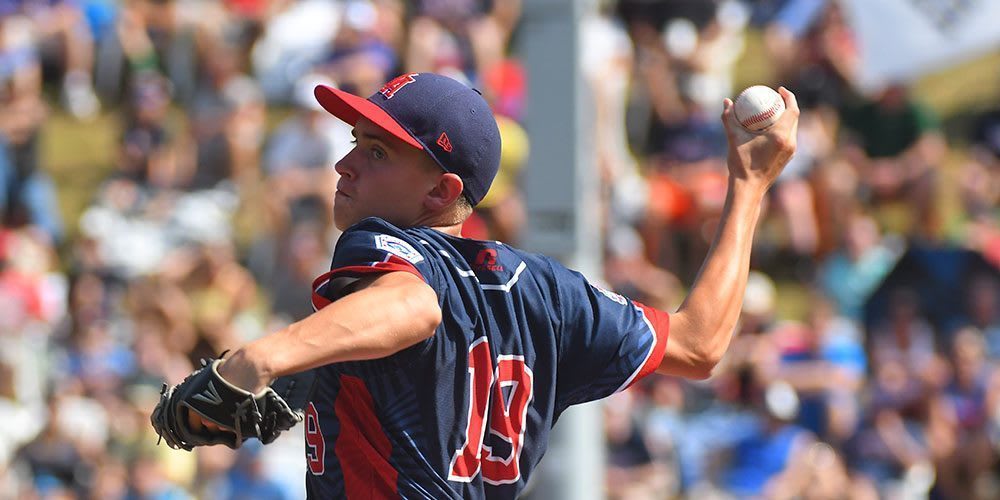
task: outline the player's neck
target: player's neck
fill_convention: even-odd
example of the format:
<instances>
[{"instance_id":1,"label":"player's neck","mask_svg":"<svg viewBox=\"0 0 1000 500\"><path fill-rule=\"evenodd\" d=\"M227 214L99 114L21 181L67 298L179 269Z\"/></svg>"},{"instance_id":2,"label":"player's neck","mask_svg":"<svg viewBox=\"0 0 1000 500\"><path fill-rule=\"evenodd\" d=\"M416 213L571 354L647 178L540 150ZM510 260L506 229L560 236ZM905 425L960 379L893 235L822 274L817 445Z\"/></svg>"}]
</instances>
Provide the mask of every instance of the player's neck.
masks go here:
<instances>
[{"instance_id":1,"label":"player's neck","mask_svg":"<svg viewBox=\"0 0 1000 500\"><path fill-rule=\"evenodd\" d=\"M431 228L440 232L454 236L458 237L462 237L462 231L463 223L460 222L456 224L443 226L441 225L435 225L431 226Z\"/></svg>"},{"instance_id":2,"label":"player's neck","mask_svg":"<svg viewBox=\"0 0 1000 500\"><path fill-rule=\"evenodd\" d=\"M460 237L464 220L461 220L452 213L442 213L424 213L409 225L413 227L420 226L427 227L453 236Z\"/></svg>"}]
</instances>

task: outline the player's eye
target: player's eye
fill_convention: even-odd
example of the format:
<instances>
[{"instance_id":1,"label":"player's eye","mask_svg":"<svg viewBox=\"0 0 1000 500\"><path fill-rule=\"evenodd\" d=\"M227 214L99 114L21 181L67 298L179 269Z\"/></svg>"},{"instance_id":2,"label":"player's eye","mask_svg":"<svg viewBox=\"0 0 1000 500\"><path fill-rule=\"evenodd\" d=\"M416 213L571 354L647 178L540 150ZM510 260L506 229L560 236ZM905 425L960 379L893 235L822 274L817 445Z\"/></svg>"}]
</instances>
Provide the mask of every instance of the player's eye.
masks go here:
<instances>
[{"instance_id":1,"label":"player's eye","mask_svg":"<svg viewBox=\"0 0 1000 500\"><path fill-rule=\"evenodd\" d=\"M384 160L388 157L385 151L378 147L372 147L370 151L371 158L375 160Z\"/></svg>"}]
</instances>

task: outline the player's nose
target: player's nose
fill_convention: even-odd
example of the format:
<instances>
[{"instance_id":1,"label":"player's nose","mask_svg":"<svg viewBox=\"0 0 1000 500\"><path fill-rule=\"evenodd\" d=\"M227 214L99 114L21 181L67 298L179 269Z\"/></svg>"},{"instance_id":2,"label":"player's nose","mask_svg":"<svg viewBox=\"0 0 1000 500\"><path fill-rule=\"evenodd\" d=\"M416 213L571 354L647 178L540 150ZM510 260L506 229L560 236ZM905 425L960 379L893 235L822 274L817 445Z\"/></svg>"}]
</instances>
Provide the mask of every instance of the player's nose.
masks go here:
<instances>
[{"instance_id":1,"label":"player's nose","mask_svg":"<svg viewBox=\"0 0 1000 500\"><path fill-rule=\"evenodd\" d=\"M334 170L341 176L350 179L354 177L355 171L351 163L351 159L355 150L353 150L335 163Z\"/></svg>"}]
</instances>

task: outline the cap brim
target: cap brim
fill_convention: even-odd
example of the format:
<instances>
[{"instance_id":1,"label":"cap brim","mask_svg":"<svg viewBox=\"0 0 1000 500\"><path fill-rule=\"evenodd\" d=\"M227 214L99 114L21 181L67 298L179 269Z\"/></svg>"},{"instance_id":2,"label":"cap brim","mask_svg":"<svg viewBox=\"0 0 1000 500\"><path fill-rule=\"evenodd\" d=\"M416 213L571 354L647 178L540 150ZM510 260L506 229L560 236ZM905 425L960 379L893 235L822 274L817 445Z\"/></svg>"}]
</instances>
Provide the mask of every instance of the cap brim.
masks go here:
<instances>
[{"instance_id":1,"label":"cap brim","mask_svg":"<svg viewBox=\"0 0 1000 500\"><path fill-rule=\"evenodd\" d=\"M326 111L349 124L355 125L360 116L368 119L387 132L418 149L424 149L423 145L418 141L391 116L380 107L368 100L341 90L324 85L317 85L314 90L314 94L317 100Z\"/></svg>"}]
</instances>

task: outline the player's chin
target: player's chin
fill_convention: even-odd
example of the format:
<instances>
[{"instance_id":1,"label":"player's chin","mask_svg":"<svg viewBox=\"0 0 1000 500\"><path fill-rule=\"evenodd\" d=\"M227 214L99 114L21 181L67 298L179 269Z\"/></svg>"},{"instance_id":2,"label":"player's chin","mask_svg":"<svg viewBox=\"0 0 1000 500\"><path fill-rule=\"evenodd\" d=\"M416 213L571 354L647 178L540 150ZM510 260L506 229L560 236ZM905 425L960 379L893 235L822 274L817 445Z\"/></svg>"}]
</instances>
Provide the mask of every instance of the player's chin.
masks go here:
<instances>
[{"instance_id":1,"label":"player's chin","mask_svg":"<svg viewBox=\"0 0 1000 500\"><path fill-rule=\"evenodd\" d=\"M363 219L365 216L358 214L353 206L349 203L341 203L339 202L334 204L333 222L339 231L344 231Z\"/></svg>"},{"instance_id":2,"label":"player's chin","mask_svg":"<svg viewBox=\"0 0 1000 500\"><path fill-rule=\"evenodd\" d=\"M334 199L333 208L333 215L334 223L338 229L343 230L350 226L353 218L352 212L349 201L351 201L345 196L343 196L338 192Z\"/></svg>"},{"instance_id":3,"label":"player's chin","mask_svg":"<svg viewBox=\"0 0 1000 500\"><path fill-rule=\"evenodd\" d=\"M344 231L351 226L356 222L353 217L348 214L348 210L342 209L344 208L338 209L336 206L334 209L334 224L339 231Z\"/></svg>"}]
</instances>

